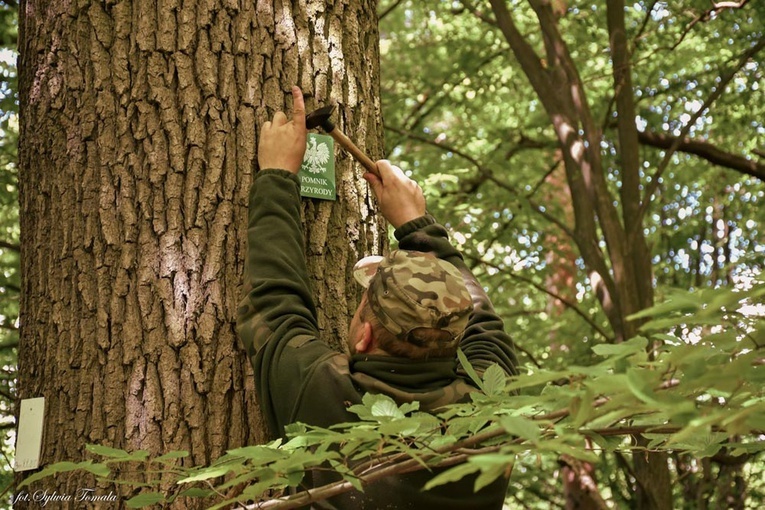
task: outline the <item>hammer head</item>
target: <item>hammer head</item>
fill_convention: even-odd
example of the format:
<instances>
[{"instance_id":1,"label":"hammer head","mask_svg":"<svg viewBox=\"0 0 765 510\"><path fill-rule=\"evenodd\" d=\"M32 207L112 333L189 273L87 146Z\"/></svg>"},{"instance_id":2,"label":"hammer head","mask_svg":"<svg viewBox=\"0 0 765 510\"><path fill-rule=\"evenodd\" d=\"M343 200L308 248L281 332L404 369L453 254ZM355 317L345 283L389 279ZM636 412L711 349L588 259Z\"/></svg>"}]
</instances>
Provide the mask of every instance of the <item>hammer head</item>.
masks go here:
<instances>
[{"instance_id":1,"label":"hammer head","mask_svg":"<svg viewBox=\"0 0 765 510\"><path fill-rule=\"evenodd\" d=\"M327 133L331 132L335 127L330 119L332 113L335 107L334 105L328 105L312 112L306 116L306 129L313 129L317 127L321 127Z\"/></svg>"}]
</instances>

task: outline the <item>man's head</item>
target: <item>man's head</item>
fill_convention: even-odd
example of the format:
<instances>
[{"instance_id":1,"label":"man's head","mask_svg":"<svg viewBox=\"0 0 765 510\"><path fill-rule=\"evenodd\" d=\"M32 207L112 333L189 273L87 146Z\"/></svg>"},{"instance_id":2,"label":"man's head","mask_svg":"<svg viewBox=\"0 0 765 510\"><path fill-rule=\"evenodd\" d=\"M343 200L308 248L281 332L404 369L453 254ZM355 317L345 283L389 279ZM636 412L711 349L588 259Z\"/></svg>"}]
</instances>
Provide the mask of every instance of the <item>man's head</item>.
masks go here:
<instances>
[{"instance_id":1,"label":"man's head","mask_svg":"<svg viewBox=\"0 0 765 510\"><path fill-rule=\"evenodd\" d=\"M436 357L453 356L473 308L471 297L458 270L452 265L428 253L396 250L384 257L367 257L358 262L354 269L354 276L367 290L352 321L349 339L351 352L378 352L417 359Z\"/></svg>"}]
</instances>

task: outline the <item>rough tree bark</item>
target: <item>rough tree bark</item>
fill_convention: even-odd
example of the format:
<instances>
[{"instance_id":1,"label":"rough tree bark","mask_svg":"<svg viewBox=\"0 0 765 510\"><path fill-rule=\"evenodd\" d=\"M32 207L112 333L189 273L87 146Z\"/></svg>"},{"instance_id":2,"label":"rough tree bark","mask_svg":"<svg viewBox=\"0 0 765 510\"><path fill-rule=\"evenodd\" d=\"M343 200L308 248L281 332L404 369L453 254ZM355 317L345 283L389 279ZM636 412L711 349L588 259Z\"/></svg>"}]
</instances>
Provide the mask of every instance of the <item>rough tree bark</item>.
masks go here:
<instances>
[{"instance_id":1,"label":"rough tree bark","mask_svg":"<svg viewBox=\"0 0 765 510\"><path fill-rule=\"evenodd\" d=\"M297 83L306 93L308 110L333 100L339 105L339 122L373 158L382 154L375 1L183 0L29 0L21 1L19 81L21 109L20 188L23 284L19 362L19 398L47 397L42 463L82 459L86 442L148 451L190 450L193 464L207 463L232 447L259 442L264 436L254 395L251 368L235 336L233 323L240 290L244 258L247 199L255 162L258 127L278 109L289 109L290 86ZM309 269L313 275L321 328L342 343L358 292L348 275L360 255L381 250L385 241L363 180L349 158L337 154L338 202L304 201ZM69 494L79 486L76 476L64 480L40 482L47 488Z\"/></svg>"}]
</instances>

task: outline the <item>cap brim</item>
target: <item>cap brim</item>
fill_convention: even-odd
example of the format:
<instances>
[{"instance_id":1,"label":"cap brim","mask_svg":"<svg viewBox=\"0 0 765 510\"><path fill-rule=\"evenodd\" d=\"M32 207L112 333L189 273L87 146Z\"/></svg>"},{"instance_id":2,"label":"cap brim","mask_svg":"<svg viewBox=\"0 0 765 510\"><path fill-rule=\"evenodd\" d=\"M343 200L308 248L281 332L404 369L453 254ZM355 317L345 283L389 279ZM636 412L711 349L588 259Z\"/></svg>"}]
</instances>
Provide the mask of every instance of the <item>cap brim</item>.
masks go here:
<instances>
[{"instance_id":1,"label":"cap brim","mask_svg":"<svg viewBox=\"0 0 765 510\"><path fill-rule=\"evenodd\" d=\"M357 282L365 288L368 288L372 279L376 273L379 265L384 257L375 255L371 256L368 256L361 259L354 265L353 271L353 275Z\"/></svg>"}]
</instances>

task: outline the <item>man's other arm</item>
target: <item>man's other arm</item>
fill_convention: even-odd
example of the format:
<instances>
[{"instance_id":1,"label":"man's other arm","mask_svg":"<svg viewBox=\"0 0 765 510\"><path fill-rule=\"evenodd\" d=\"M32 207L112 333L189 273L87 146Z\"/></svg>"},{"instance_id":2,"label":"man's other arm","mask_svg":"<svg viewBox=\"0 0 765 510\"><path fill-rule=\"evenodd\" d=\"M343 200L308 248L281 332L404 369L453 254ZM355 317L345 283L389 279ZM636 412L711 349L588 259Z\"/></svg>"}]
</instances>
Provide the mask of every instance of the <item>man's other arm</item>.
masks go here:
<instances>
[{"instance_id":1,"label":"man's other arm","mask_svg":"<svg viewBox=\"0 0 765 510\"><path fill-rule=\"evenodd\" d=\"M377 165L380 172L380 178L370 173L364 176L375 192L381 212L396 230L395 234L401 249L435 253L438 257L448 261L460 270L473 300L474 310L460 344L462 350L475 369L482 371L495 362L509 375L517 374L517 362L511 338L504 330L503 321L496 313L488 296L465 263L461 254L449 241L447 230L426 212L426 204L421 188L398 168L385 161L379 161Z\"/></svg>"}]
</instances>

